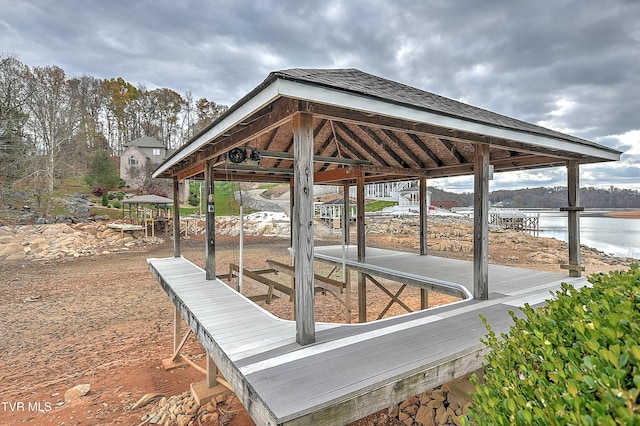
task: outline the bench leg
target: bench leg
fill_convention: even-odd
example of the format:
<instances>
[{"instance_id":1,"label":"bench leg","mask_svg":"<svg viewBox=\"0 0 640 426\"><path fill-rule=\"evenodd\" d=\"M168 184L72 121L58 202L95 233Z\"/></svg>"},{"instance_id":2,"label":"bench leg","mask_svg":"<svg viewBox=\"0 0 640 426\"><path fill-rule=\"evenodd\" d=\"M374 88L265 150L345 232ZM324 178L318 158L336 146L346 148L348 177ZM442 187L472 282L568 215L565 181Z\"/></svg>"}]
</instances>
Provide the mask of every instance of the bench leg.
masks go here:
<instances>
[{"instance_id":1,"label":"bench leg","mask_svg":"<svg viewBox=\"0 0 640 426\"><path fill-rule=\"evenodd\" d=\"M190 333L190 329L181 341L181 323L182 319L178 309L174 307L174 332L173 355L170 357L162 360L162 365L165 370L169 370L177 368L188 364L187 360L183 357L179 353L181 349Z\"/></svg>"},{"instance_id":2,"label":"bench leg","mask_svg":"<svg viewBox=\"0 0 640 426\"><path fill-rule=\"evenodd\" d=\"M228 388L228 384L221 379L218 380L217 375L218 369L207 352L206 377L204 381L193 383L190 386L191 393L197 404L201 406L206 404L213 399L221 395L229 395L232 391Z\"/></svg>"}]
</instances>

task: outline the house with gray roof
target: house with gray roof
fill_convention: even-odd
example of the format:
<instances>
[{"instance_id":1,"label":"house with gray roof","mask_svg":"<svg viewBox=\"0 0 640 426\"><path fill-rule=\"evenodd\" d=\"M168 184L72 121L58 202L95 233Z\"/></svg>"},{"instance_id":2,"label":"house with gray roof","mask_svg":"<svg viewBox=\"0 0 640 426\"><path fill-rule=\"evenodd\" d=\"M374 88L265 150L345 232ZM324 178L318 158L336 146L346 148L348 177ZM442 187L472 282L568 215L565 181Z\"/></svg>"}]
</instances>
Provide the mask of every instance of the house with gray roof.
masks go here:
<instances>
[{"instance_id":1,"label":"house with gray roof","mask_svg":"<svg viewBox=\"0 0 640 426\"><path fill-rule=\"evenodd\" d=\"M171 155L175 151L167 149L160 141L152 137L144 136L125 144L125 150L120 157L120 176L125 181L127 186L133 189L137 189L143 186L147 179L149 179L151 171Z\"/></svg>"}]
</instances>

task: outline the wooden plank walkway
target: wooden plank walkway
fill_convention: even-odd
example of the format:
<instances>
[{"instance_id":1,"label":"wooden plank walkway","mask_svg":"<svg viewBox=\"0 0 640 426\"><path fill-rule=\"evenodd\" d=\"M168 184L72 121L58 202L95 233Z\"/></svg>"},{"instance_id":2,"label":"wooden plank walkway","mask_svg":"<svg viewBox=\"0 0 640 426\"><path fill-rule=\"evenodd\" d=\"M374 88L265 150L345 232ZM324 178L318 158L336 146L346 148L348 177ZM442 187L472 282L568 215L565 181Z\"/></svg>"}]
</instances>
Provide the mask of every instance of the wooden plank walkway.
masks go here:
<instances>
[{"instance_id":1,"label":"wooden plank walkway","mask_svg":"<svg viewBox=\"0 0 640 426\"><path fill-rule=\"evenodd\" d=\"M443 283L439 290L446 294L451 294L449 288L452 286L465 287L469 296L473 294L473 262L432 256L424 256L414 253L403 252L367 247L365 253L365 262L357 262L357 249L355 245L346 246L345 254L346 264L351 268L375 275L378 270L389 270L391 274L397 274L397 279L401 282L420 287L421 286L402 279L407 276L423 277L424 280L435 283L433 289L438 290L437 282ZM559 280L568 281L569 277L562 274L489 264L489 291L506 295L513 295L523 290L533 290L532 286L538 284L544 287ZM342 246L338 245L330 246L315 246L314 255L316 259L338 265L342 264Z\"/></svg>"},{"instance_id":2,"label":"wooden plank walkway","mask_svg":"<svg viewBox=\"0 0 640 426\"><path fill-rule=\"evenodd\" d=\"M489 274L505 276L492 278L490 299L485 301L466 300L449 305L364 324L316 324L316 344L301 346L295 342L295 323L277 318L235 291L220 280L205 280L205 271L183 258L149 259L150 269L215 363L256 423L260 425L343 425L475 370L481 366L486 349L478 340L487 333L478 316L482 312L497 333L506 332L513 322L507 312L526 303L533 305L543 302L564 281L579 287L586 284L586 279L512 268L490 268ZM451 259L419 256L367 250L367 262L376 262L412 273L423 269L425 263L439 274L436 278L470 286L466 281L452 279L464 263L472 270L471 262L455 261L456 268L451 268ZM316 254L329 255L331 248L316 247Z\"/></svg>"}]
</instances>

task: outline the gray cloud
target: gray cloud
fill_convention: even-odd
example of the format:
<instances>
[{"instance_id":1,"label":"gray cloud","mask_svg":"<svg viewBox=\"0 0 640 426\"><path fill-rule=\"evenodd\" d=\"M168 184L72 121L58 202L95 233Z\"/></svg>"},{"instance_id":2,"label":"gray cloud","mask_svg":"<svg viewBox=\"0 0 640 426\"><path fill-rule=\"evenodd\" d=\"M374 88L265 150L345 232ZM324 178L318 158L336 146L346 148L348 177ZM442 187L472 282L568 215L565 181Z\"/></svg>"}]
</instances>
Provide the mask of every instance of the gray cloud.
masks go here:
<instances>
[{"instance_id":1,"label":"gray cloud","mask_svg":"<svg viewBox=\"0 0 640 426\"><path fill-rule=\"evenodd\" d=\"M585 180L596 174L602 185L621 183L630 187L640 181L640 152L633 152L638 140L623 136L640 129L640 19L640 2L605 0L564 0L539 2L408 0L394 1L310 1L292 0L270 1L240 0L211 2L206 0L106 1L95 0L32 1L0 2L0 51L14 53L29 66L58 64L71 75L88 74L103 78L122 77L131 83L191 92L223 104L232 104L264 79L271 70L295 67L353 67L514 117L550 127L630 152L621 165L588 166ZM521 183L497 178L494 186L542 182L540 173L520 175ZM550 185L565 184L557 173L547 173Z\"/></svg>"}]
</instances>

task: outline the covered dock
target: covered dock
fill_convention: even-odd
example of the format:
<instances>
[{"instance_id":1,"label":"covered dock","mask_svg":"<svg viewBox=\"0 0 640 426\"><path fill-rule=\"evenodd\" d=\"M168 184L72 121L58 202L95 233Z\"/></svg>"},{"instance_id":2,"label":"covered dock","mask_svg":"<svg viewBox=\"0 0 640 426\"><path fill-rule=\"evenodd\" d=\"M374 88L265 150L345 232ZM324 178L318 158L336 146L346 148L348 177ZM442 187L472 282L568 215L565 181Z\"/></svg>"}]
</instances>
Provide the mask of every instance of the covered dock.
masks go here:
<instances>
[{"instance_id":1,"label":"covered dock","mask_svg":"<svg viewBox=\"0 0 640 426\"><path fill-rule=\"evenodd\" d=\"M155 170L154 177L172 178L175 201L180 180L204 178L207 195L205 262L204 271L180 256L179 226L174 226L174 258L149 260L151 270L176 306L176 322L184 318L207 351L211 372L217 367L257 424L344 424L479 368L484 350L478 339L486 333L477 315L483 314L497 331L506 331L511 320L507 312L524 303L540 304L564 281L585 285L581 276L579 225L579 165L620 159L620 152L585 140L477 108L354 69L328 70L291 69L271 73L264 81ZM215 277L215 205L214 180L286 182L291 185L292 250L295 275L295 323L274 318ZM568 276L494 267L488 263L489 179L496 172L560 166L567 169L569 237ZM428 257L426 236L427 218L426 188L428 178L474 175L474 261L452 267L448 260ZM420 249L416 254L399 256L372 251L365 245L364 184L371 182L397 181L419 179ZM425 290L460 291L466 295L461 302L365 324L367 275L385 272ZM314 262L324 256L323 261L341 262L357 274L359 316L361 325L317 324L314 317ZM314 247L313 211L313 184L343 185L346 198L352 185L356 187L356 242L349 241L350 220L343 220L343 246L350 246L349 256ZM444 270L465 271L460 277L442 276ZM215 385L215 374L208 374L208 385ZM179 225L179 214L172 219Z\"/></svg>"}]
</instances>

